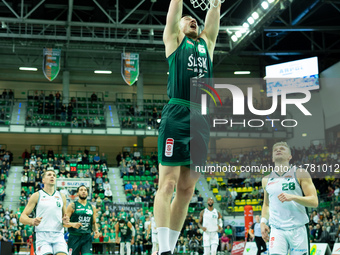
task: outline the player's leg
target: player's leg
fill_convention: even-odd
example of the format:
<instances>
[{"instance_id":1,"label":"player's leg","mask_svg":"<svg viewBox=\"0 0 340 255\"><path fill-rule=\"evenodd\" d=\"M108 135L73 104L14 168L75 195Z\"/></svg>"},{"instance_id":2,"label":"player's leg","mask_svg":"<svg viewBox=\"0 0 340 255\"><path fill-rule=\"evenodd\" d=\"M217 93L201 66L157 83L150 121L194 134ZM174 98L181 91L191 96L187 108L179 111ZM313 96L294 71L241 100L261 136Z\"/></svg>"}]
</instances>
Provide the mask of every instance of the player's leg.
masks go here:
<instances>
[{"instance_id":1,"label":"player's leg","mask_svg":"<svg viewBox=\"0 0 340 255\"><path fill-rule=\"evenodd\" d=\"M180 174L180 166L164 166L159 163L159 183L157 192L155 197L154 206L154 215L157 227L159 244L159 253L170 251L171 249L169 244L170 234L170 227L171 217L169 213L171 210L170 204L174 189L178 181Z\"/></svg>"},{"instance_id":2,"label":"player's leg","mask_svg":"<svg viewBox=\"0 0 340 255\"><path fill-rule=\"evenodd\" d=\"M173 252L178 238L186 217L187 215L189 204L194 192L196 183L200 176L200 173L193 171L186 167L182 166L180 172L180 174L176 188L176 194L171 204L170 221L170 230L172 233L170 237L170 247L173 254Z\"/></svg>"},{"instance_id":3,"label":"player's leg","mask_svg":"<svg viewBox=\"0 0 340 255\"><path fill-rule=\"evenodd\" d=\"M204 232L203 233L203 243L204 251L204 255L210 255L211 250L210 247L210 235L208 233Z\"/></svg>"},{"instance_id":4,"label":"player's leg","mask_svg":"<svg viewBox=\"0 0 340 255\"><path fill-rule=\"evenodd\" d=\"M210 239L211 249L211 253L212 255L216 255L217 253L217 249L219 244L219 240L218 233L216 232L212 233L210 233Z\"/></svg>"},{"instance_id":5,"label":"player's leg","mask_svg":"<svg viewBox=\"0 0 340 255\"><path fill-rule=\"evenodd\" d=\"M91 234L88 234L80 237L83 239L79 240L79 242L81 245L81 255L92 255L93 252L92 247L92 238ZM75 255L79 255L79 251L78 253L75 253Z\"/></svg>"},{"instance_id":6,"label":"player's leg","mask_svg":"<svg viewBox=\"0 0 340 255\"><path fill-rule=\"evenodd\" d=\"M120 244L120 255L124 255L125 253L124 249L125 251L125 243L121 241Z\"/></svg>"},{"instance_id":7,"label":"player's leg","mask_svg":"<svg viewBox=\"0 0 340 255\"><path fill-rule=\"evenodd\" d=\"M54 254L53 252L52 243L49 242L50 238L51 239L48 232L36 232L35 235L35 254L37 255Z\"/></svg>"},{"instance_id":8,"label":"player's leg","mask_svg":"<svg viewBox=\"0 0 340 255\"><path fill-rule=\"evenodd\" d=\"M131 255L131 242L126 242L127 255Z\"/></svg>"},{"instance_id":9,"label":"player's leg","mask_svg":"<svg viewBox=\"0 0 340 255\"><path fill-rule=\"evenodd\" d=\"M309 244L310 246L310 242L308 234L308 230L306 226L303 226L290 231L287 231L287 237L289 241L289 245L291 249L290 251L290 255L305 255L309 254L310 249Z\"/></svg>"},{"instance_id":10,"label":"player's leg","mask_svg":"<svg viewBox=\"0 0 340 255\"><path fill-rule=\"evenodd\" d=\"M279 230L273 227L271 229L269 243L269 254L272 255L287 255L288 253L288 242L286 239L285 234L283 230Z\"/></svg>"},{"instance_id":11,"label":"player's leg","mask_svg":"<svg viewBox=\"0 0 340 255\"><path fill-rule=\"evenodd\" d=\"M76 255L80 254L80 248L81 246L79 241L81 240L81 236L69 235L68 243L68 247L69 255Z\"/></svg>"},{"instance_id":12,"label":"player's leg","mask_svg":"<svg viewBox=\"0 0 340 255\"><path fill-rule=\"evenodd\" d=\"M60 232L61 233L54 233L50 235L52 236L53 234L53 241L54 239L52 246L53 250L53 254L60 255L68 255L68 247L64 238L64 234Z\"/></svg>"}]
</instances>

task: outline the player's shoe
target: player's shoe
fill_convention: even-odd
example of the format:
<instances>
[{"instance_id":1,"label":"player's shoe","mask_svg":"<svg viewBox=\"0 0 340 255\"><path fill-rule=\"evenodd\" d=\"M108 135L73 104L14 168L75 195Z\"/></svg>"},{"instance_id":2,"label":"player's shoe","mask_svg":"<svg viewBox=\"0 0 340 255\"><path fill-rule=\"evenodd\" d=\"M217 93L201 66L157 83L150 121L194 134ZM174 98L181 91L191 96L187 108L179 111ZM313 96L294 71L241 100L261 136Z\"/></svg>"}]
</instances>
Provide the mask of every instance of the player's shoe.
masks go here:
<instances>
[{"instance_id":1,"label":"player's shoe","mask_svg":"<svg viewBox=\"0 0 340 255\"><path fill-rule=\"evenodd\" d=\"M156 251L151 254L153 255L171 255L171 251L160 253L158 252L160 251Z\"/></svg>"}]
</instances>

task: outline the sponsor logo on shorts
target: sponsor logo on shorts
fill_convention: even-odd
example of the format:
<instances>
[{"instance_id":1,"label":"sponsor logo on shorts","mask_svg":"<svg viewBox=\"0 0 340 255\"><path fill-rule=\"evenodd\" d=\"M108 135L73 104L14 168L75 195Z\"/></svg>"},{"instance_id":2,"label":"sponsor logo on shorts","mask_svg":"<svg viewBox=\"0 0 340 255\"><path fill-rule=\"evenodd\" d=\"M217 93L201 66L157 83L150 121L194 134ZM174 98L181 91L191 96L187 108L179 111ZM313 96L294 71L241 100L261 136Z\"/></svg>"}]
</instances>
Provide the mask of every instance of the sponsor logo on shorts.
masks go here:
<instances>
[{"instance_id":1,"label":"sponsor logo on shorts","mask_svg":"<svg viewBox=\"0 0 340 255\"><path fill-rule=\"evenodd\" d=\"M317 246L315 245L313 245L310 252L310 255L315 255L317 250Z\"/></svg>"},{"instance_id":2,"label":"sponsor logo on shorts","mask_svg":"<svg viewBox=\"0 0 340 255\"><path fill-rule=\"evenodd\" d=\"M173 156L173 152L174 140L173 138L168 138L166 139L165 152L165 156L167 157L171 157Z\"/></svg>"},{"instance_id":3,"label":"sponsor logo on shorts","mask_svg":"<svg viewBox=\"0 0 340 255\"><path fill-rule=\"evenodd\" d=\"M270 240L270 248L273 248L275 239L275 237L271 237Z\"/></svg>"}]
</instances>

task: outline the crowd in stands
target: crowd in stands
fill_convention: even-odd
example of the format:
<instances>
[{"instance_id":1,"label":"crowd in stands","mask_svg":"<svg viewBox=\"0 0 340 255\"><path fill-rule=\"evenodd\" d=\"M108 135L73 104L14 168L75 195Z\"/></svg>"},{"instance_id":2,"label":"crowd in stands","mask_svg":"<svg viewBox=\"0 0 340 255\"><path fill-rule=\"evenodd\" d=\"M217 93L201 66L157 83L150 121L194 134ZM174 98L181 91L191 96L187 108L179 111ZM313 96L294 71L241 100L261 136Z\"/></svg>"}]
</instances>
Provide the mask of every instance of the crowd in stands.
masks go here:
<instances>
[{"instance_id":1,"label":"crowd in stands","mask_svg":"<svg viewBox=\"0 0 340 255\"><path fill-rule=\"evenodd\" d=\"M131 105L125 110L120 110L119 113L121 116L121 124L122 128L140 128L145 129L145 128L150 130L153 129L158 129L160 124L161 114L161 110L162 112L163 105L149 109L151 107L149 107L143 111L137 111L133 105Z\"/></svg>"},{"instance_id":2,"label":"crowd in stands","mask_svg":"<svg viewBox=\"0 0 340 255\"><path fill-rule=\"evenodd\" d=\"M43 90L40 93L36 90L34 96L29 96L29 100L34 100L28 102L29 107L36 106L33 108L29 108L27 114L26 125L34 127L39 127L49 125L55 125L55 122L51 122L48 120L57 120L67 124L73 128L79 128L77 127L88 128L100 127L103 125L102 121L104 121L104 113L102 105L96 103L100 101L94 91L88 100L85 98L79 98L71 97L69 104L62 103L62 95L58 90L55 94L51 91L48 97Z\"/></svg>"}]
</instances>

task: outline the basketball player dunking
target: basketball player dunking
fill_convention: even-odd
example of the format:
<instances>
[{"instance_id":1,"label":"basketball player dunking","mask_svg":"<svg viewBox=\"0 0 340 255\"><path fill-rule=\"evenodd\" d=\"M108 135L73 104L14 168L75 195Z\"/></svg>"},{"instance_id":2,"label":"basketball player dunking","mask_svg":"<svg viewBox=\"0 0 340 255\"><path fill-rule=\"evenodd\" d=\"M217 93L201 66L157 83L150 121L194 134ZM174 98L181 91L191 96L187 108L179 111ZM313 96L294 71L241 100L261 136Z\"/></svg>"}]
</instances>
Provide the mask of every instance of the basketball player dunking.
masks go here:
<instances>
[{"instance_id":1,"label":"basketball player dunking","mask_svg":"<svg viewBox=\"0 0 340 255\"><path fill-rule=\"evenodd\" d=\"M289 162L292 157L290 149L287 143L280 142L273 145L272 159L275 164L275 170L262 180L262 185L264 189L264 201L262 209L261 230L262 236L265 241L269 241L269 254L274 255L287 255L289 250L291 255L305 255L309 254L309 240L307 224L309 220L307 213L306 207L318 207L318 200L316 190L309 173L304 169L289 165ZM270 238L268 237L269 229L267 225L268 219L271 229L270 234Z\"/></svg>"},{"instance_id":2,"label":"basketball player dunking","mask_svg":"<svg viewBox=\"0 0 340 255\"><path fill-rule=\"evenodd\" d=\"M44 189L35 192L29 200L27 205L21 215L20 220L21 224L34 226L35 236L35 255L47 255L51 254L56 255L67 255L68 253L67 245L64 238L64 229L63 224L66 225L69 223L69 218L66 214L66 197L58 191L55 190L56 175L54 170L46 170L42 175L42 181L44 185ZM30 215L34 208L36 211L36 218L29 218L28 215Z\"/></svg>"},{"instance_id":3,"label":"basketball player dunking","mask_svg":"<svg viewBox=\"0 0 340 255\"><path fill-rule=\"evenodd\" d=\"M200 228L204 231L203 236L204 255L216 255L218 246L219 244L219 239L218 232L221 232L222 230L223 225L222 220L222 216L214 207L214 201L212 198L208 198L208 208L205 209L201 211L200 215L199 224L198 224Z\"/></svg>"},{"instance_id":4,"label":"basketball player dunking","mask_svg":"<svg viewBox=\"0 0 340 255\"><path fill-rule=\"evenodd\" d=\"M170 102L163 108L158 140L159 180L159 185L154 204L154 215L157 227L160 254L168 254L173 253L188 210L188 207L200 174L189 169L196 165L205 165L210 132L210 125L208 117L201 114L201 107L199 103L190 101L191 89L190 79L195 77L212 78L212 64L213 54L219 29L220 17L220 5L208 10L206 17L204 30L199 35L199 28L195 19L187 15L182 17L183 0L171 0L168 12L163 38L167 58L169 65L169 76L167 89ZM190 134L190 121L197 123L195 134ZM194 147L198 153L194 156L189 147ZM172 195L176 186L176 195L171 204Z\"/></svg>"}]
</instances>

